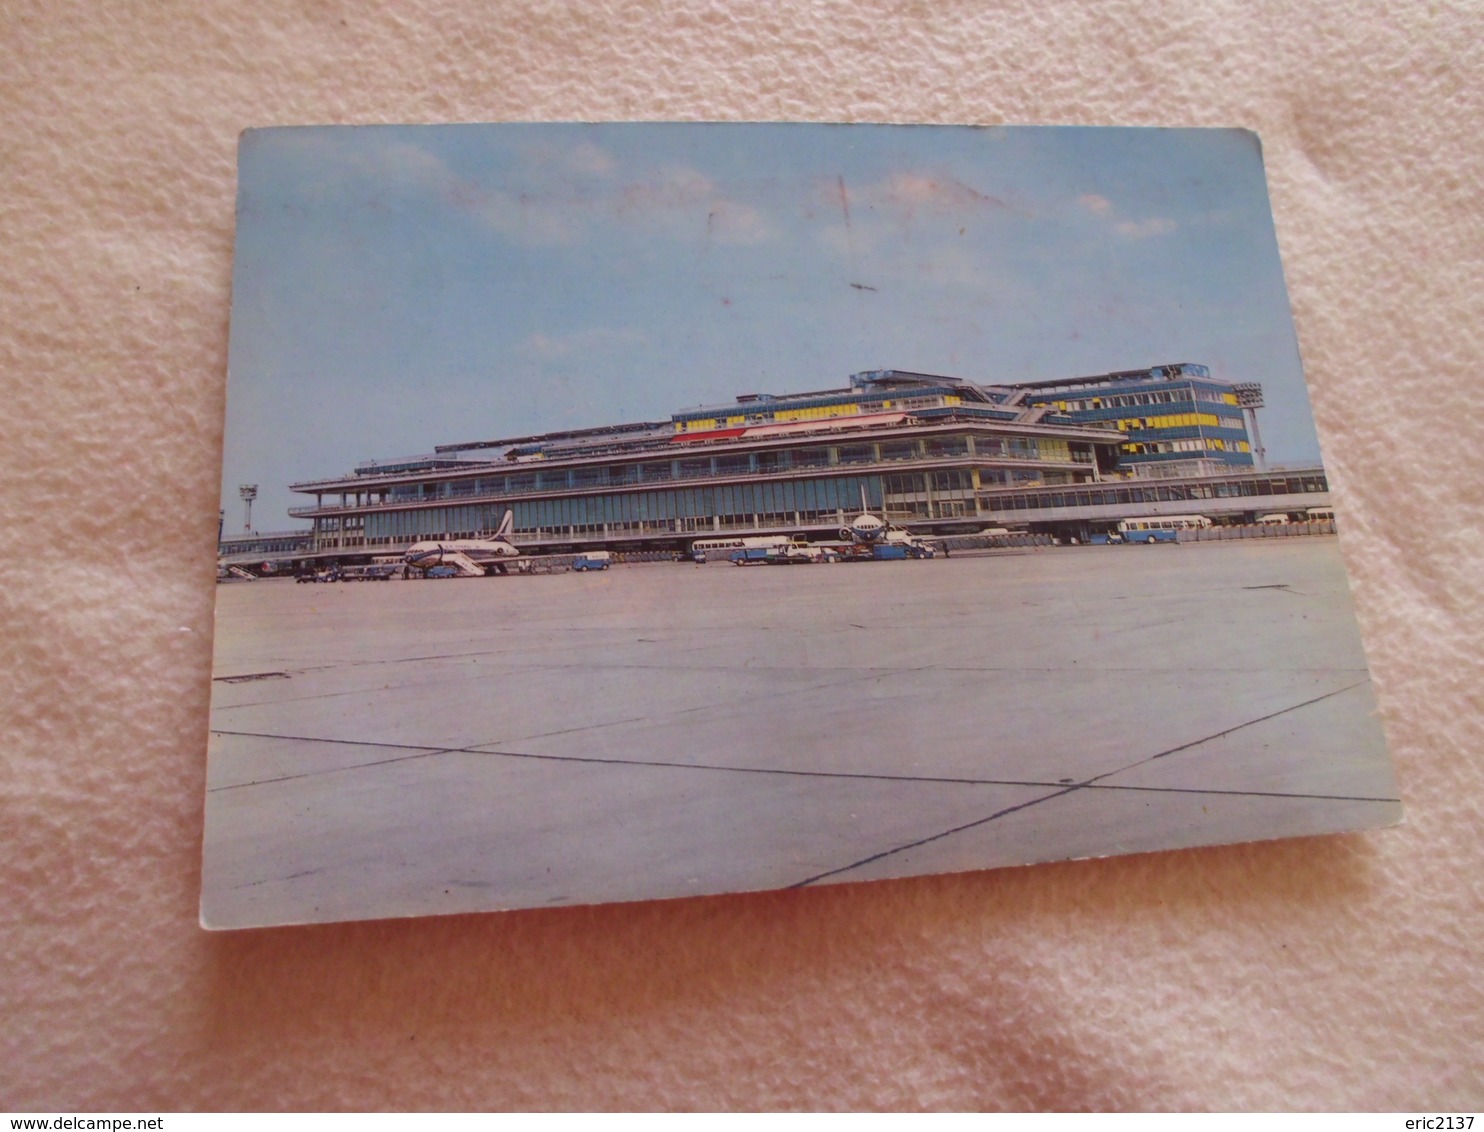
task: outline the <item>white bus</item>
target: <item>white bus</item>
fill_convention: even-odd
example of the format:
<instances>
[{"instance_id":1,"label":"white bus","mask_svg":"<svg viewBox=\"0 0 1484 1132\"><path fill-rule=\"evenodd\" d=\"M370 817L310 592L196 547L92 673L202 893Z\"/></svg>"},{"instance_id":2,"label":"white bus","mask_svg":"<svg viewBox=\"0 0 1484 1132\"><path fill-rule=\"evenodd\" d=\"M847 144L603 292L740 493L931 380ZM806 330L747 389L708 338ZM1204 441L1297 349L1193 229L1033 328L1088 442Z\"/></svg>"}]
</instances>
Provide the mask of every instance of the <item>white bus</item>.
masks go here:
<instances>
[{"instance_id":1,"label":"white bus","mask_svg":"<svg viewBox=\"0 0 1484 1132\"><path fill-rule=\"evenodd\" d=\"M778 536L757 536L749 537L739 536L695 539L691 545L692 554L710 551L719 551L758 548L771 548L805 544L807 540L794 536L776 535Z\"/></svg>"},{"instance_id":2,"label":"white bus","mask_svg":"<svg viewBox=\"0 0 1484 1132\"><path fill-rule=\"evenodd\" d=\"M1157 542L1176 542L1180 530L1205 529L1213 525L1209 518L1199 515L1175 515L1122 520L1117 523L1117 530L1123 542L1151 544Z\"/></svg>"}]
</instances>

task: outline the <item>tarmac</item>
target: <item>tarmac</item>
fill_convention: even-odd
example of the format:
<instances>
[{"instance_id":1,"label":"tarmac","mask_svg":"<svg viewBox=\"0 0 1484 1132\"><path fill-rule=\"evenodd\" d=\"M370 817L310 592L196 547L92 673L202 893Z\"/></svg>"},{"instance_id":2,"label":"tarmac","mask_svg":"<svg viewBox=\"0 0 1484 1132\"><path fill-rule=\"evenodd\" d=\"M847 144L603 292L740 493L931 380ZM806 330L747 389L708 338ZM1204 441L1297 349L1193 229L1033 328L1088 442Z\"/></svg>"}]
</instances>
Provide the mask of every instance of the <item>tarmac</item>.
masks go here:
<instances>
[{"instance_id":1,"label":"tarmac","mask_svg":"<svg viewBox=\"0 0 1484 1132\"><path fill-rule=\"evenodd\" d=\"M1402 816L1335 538L1181 545L1043 548L936 559L740 569L721 563L620 565L599 573L309 585L277 580L219 585L204 850L202 924L228 928L665 898L876 879L1339 831L1396 823Z\"/></svg>"}]
</instances>

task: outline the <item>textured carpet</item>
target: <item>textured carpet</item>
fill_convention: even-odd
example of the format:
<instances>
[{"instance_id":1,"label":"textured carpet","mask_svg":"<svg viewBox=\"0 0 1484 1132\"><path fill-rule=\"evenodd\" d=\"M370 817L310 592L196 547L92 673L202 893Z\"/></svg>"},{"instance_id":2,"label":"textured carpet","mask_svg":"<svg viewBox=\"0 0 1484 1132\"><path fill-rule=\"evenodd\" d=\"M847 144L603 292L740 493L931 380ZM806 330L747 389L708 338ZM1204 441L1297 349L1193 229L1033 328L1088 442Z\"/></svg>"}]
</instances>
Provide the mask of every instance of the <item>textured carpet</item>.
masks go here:
<instances>
[{"instance_id":1,"label":"textured carpet","mask_svg":"<svg viewBox=\"0 0 1484 1132\"><path fill-rule=\"evenodd\" d=\"M1484 1103L1480 800L1484 688L1484 416L1481 394L1481 10L1476 4L982 4L532 3L72 4L12 0L0 6L0 333L4 775L0 782L0 1108L65 1110L227 1108L1478 1108ZM1224 125L1262 134L1279 234L1361 622L1409 821L1381 832L766 895L221 935L200 932L196 916L237 132L266 124L640 118Z\"/></svg>"}]
</instances>

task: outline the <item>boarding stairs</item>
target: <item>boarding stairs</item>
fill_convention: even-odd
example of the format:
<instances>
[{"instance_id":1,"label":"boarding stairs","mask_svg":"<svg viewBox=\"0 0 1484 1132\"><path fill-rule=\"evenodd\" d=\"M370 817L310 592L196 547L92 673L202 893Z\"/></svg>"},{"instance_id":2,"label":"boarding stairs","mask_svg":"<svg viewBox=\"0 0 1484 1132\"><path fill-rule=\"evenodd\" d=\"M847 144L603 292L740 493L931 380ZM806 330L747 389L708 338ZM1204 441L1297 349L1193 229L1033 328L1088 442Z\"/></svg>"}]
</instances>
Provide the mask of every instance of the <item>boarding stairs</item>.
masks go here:
<instances>
[{"instance_id":1,"label":"boarding stairs","mask_svg":"<svg viewBox=\"0 0 1484 1132\"><path fill-rule=\"evenodd\" d=\"M440 564L455 567L463 576L485 576L485 569L460 551L446 551L441 554Z\"/></svg>"}]
</instances>

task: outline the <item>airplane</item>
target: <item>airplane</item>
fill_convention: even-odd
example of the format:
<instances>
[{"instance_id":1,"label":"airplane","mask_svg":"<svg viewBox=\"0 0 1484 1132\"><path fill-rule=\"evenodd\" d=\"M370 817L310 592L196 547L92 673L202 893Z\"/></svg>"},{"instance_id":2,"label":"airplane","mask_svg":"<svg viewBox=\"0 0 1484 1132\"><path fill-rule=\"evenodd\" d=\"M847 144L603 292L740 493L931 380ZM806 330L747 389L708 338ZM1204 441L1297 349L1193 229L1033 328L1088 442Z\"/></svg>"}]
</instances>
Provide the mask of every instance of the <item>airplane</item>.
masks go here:
<instances>
[{"instance_id":1,"label":"airplane","mask_svg":"<svg viewBox=\"0 0 1484 1132\"><path fill-rule=\"evenodd\" d=\"M497 573L506 573L506 568L502 560L519 556L520 552L509 540L513 527L513 511L507 509L495 533L470 539L429 540L416 543L409 547L403 557L407 567L425 570L445 562L457 566L465 573L485 573L492 567Z\"/></svg>"},{"instance_id":2,"label":"airplane","mask_svg":"<svg viewBox=\"0 0 1484 1132\"><path fill-rule=\"evenodd\" d=\"M860 490L862 513L853 520L849 526L840 529L841 540L868 544L880 541L888 534L889 526L885 520L870 513L866 497L866 488L862 485Z\"/></svg>"},{"instance_id":3,"label":"airplane","mask_svg":"<svg viewBox=\"0 0 1484 1132\"><path fill-rule=\"evenodd\" d=\"M861 488L862 513L855 518L849 526L840 529L840 539L860 545L893 544L908 548L917 555L931 557L934 549L928 541L920 538L899 527L894 527L884 519L870 513L864 484Z\"/></svg>"}]
</instances>

